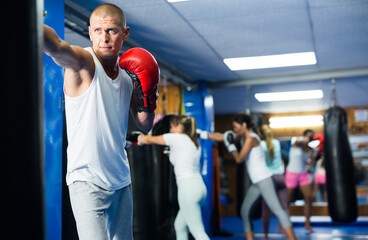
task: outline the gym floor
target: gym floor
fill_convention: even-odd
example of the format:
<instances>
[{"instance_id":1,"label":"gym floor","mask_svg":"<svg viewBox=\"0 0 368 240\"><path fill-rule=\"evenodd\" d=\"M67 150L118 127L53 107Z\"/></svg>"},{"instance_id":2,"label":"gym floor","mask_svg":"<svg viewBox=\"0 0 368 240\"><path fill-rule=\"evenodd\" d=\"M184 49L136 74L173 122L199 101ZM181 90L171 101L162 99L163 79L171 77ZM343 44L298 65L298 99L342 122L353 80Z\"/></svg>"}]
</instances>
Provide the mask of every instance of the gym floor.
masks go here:
<instances>
[{"instance_id":1,"label":"gym floor","mask_svg":"<svg viewBox=\"0 0 368 240\"><path fill-rule=\"evenodd\" d=\"M302 240L313 239L368 239L368 217L359 217L355 223L338 225L331 223L331 219L329 217L317 216L312 216L311 220L314 233L310 233L304 229L304 217L298 217L300 216L291 218L297 238ZM241 219L235 216L224 216L222 220L222 230L232 232L234 236L228 237L212 237L211 240L244 240L243 226L242 225ZM279 233L278 225L278 221L276 217L271 217L269 231L269 239L284 239L286 238L284 234ZM263 239L264 236L261 219L252 221L254 222L255 239Z\"/></svg>"}]
</instances>

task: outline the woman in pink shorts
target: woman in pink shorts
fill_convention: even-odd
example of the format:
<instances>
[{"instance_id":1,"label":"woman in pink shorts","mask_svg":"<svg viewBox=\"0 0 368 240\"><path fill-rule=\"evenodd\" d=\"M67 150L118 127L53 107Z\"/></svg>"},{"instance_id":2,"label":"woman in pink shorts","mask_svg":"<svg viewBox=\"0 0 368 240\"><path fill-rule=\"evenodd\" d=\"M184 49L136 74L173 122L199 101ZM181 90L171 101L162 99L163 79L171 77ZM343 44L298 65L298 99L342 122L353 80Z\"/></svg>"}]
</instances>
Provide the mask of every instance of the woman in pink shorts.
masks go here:
<instances>
[{"instance_id":1,"label":"woman in pink shorts","mask_svg":"<svg viewBox=\"0 0 368 240\"><path fill-rule=\"evenodd\" d=\"M314 176L314 184L323 185L327 184L326 183L326 176L325 172L321 173L323 172L316 172Z\"/></svg>"},{"instance_id":2,"label":"woman in pink shorts","mask_svg":"<svg viewBox=\"0 0 368 240\"><path fill-rule=\"evenodd\" d=\"M317 161L316 166L316 170L314 174L313 180L314 184L313 191L313 196L316 197L317 192L321 189L323 194L321 194L320 199L323 201L327 201L327 197L326 180L326 174L324 166L324 159L323 157Z\"/></svg>"},{"instance_id":3,"label":"woman in pink shorts","mask_svg":"<svg viewBox=\"0 0 368 240\"><path fill-rule=\"evenodd\" d=\"M309 129L305 130L303 135L304 137L300 139L292 140L292 146L289 153L289 162L286 169L285 178L285 183L288 190L288 202L290 203L295 189L299 187L303 195L305 202L304 210L304 214L306 218L305 224L305 228L311 232L313 232L310 222L311 211L312 201L312 189L311 185L310 174L307 170L306 164L310 158L311 162L311 166L315 164L315 160L312 149L307 145L313 137L313 131Z\"/></svg>"},{"instance_id":4,"label":"woman in pink shorts","mask_svg":"<svg viewBox=\"0 0 368 240\"><path fill-rule=\"evenodd\" d=\"M314 140L318 140L319 142L318 146L316 148L317 152L316 157L316 166L313 179L314 186L313 189L313 197L317 199L317 193L319 193L321 189L322 191L321 190L322 195L318 195L318 200L327 201L326 177L326 175L325 166L323 154L324 146L324 136L321 134L316 134L313 139Z\"/></svg>"}]
</instances>

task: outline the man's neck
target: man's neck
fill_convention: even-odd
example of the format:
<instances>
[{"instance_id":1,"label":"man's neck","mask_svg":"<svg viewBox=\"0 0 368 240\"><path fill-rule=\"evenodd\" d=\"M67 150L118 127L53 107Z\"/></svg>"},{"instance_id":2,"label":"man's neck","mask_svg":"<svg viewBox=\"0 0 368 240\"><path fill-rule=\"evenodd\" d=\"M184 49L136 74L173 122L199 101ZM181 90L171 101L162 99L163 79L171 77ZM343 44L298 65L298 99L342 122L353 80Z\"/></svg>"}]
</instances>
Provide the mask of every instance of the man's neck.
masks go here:
<instances>
[{"instance_id":1,"label":"man's neck","mask_svg":"<svg viewBox=\"0 0 368 240\"><path fill-rule=\"evenodd\" d=\"M103 67L105 72L110 78L114 80L118 75L119 70L118 67L117 61L117 57L112 59L104 59L96 55L98 59Z\"/></svg>"}]
</instances>

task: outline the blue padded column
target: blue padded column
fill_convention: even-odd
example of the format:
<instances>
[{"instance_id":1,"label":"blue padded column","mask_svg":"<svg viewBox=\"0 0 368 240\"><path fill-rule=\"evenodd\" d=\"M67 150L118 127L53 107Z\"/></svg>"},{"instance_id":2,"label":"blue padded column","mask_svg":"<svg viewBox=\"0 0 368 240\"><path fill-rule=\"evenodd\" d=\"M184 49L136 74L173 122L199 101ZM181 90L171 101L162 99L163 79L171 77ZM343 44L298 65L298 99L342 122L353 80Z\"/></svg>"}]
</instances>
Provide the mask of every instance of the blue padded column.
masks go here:
<instances>
[{"instance_id":1,"label":"blue padded column","mask_svg":"<svg viewBox=\"0 0 368 240\"><path fill-rule=\"evenodd\" d=\"M51 58L44 54L44 108L45 130L45 180L46 184L45 188L46 198L46 239L61 240L62 196L62 183L63 179L62 172L62 140L63 118L63 69L55 64ZM44 19L45 24L53 28L57 33L60 38L64 39L64 0L45 0L44 5L47 15Z\"/></svg>"},{"instance_id":2,"label":"blue padded column","mask_svg":"<svg viewBox=\"0 0 368 240\"><path fill-rule=\"evenodd\" d=\"M214 112L213 99L212 95L208 92L206 82L200 82L196 91L184 91L184 102L185 114L188 116L192 116L196 119L197 127L198 129L205 130L209 132L214 132ZM202 208L202 216L206 232L210 235L210 226L213 206L212 205L213 177L213 145L211 140L206 140L200 139L200 142L202 150L202 154L200 163L201 165L201 174L205 183L207 190L207 197L205 202Z\"/></svg>"}]
</instances>

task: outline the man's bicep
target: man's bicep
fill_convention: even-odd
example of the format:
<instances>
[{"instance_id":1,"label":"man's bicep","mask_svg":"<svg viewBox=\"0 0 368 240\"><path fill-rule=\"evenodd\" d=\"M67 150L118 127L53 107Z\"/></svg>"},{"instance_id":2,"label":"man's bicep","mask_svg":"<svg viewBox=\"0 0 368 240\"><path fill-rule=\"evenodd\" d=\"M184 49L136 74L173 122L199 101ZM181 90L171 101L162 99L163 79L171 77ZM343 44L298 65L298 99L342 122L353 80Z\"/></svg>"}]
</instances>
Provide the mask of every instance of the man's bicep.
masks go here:
<instances>
[{"instance_id":1,"label":"man's bicep","mask_svg":"<svg viewBox=\"0 0 368 240\"><path fill-rule=\"evenodd\" d=\"M75 71L79 71L83 69L90 67L88 66L93 66L92 61L93 63L93 58L91 54L89 52L82 48L78 46L74 46L72 45L66 44L63 48L56 60L59 61L62 66L62 67L69 68L73 69Z\"/></svg>"}]
</instances>

